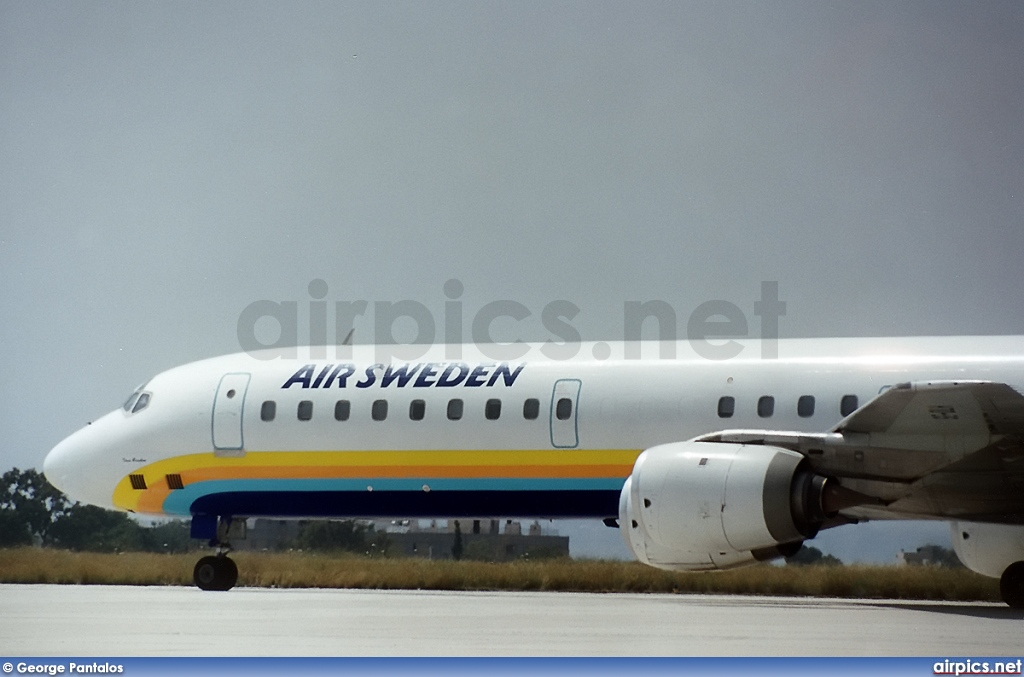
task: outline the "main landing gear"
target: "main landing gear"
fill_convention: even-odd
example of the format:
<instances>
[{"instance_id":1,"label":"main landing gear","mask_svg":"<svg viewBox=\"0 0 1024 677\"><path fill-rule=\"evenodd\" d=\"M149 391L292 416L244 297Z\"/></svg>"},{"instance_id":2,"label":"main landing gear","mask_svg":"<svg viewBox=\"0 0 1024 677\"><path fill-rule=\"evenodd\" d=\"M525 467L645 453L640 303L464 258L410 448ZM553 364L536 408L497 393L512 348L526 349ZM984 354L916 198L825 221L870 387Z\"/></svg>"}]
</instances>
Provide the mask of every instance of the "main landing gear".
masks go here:
<instances>
[{"instance_id":1,"label":"main landing gear","mask_svg":"<svg viewBox=\"0 0 1024 677\"><path fill-rule=\"evenodd\" d=\"M226 555L231 551L230 539L245 539L246 523L244 519L234 519L230 517L221 517L202 515L193 516L191 531L192 538L209 538L209 546L218 548L217 554L202 557L195 566L193 572L193 580L196 586L203 590L212 591L227 591L236 585L238 577L238 568L234 561Z\"/></svg>"},{"instance_id":2,"label":"main landing gear","mask_svg":"<svg viewBox=\"0 0 1024 677\"><path fill-rule=\"evenodd\" d=\"M1000 591L1003 601L1012 608L1017 609L1024 609L1024 561L1018 561L1008 566L1004 571L1000 579Z\"/></svg>"}]
</instances>

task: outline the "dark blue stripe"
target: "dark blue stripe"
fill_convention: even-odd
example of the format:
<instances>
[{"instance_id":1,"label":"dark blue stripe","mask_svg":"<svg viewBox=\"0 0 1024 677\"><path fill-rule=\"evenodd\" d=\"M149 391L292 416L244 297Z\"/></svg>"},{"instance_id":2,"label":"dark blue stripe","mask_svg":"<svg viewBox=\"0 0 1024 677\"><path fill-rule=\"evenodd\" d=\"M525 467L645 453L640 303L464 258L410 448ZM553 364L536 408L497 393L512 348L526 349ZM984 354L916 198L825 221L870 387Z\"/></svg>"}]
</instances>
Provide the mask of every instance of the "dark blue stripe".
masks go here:
<instances>
[{"instance_id":1,"label":"dark blue stripe","mask_svg":"<svg viewBox=\"0 0 1024 677\"><path fill-rule=\"evenodd\" d=\"M302 517L317 518L496 518L500 517L545 518L602 518L618 516L619 490L566 491L453 491L411 492L403 491L345 492L317 491L227 492L202 496L192 503L190 513L227 516L298 518Z\"/></svg>"},{"instance_id":2,"label":"dark blue stripe","mask_svg":"<svg viewBox=\"0 0 1024 677\"><path fill-rule=\"evenodd\" d=\"M359 478L250 478L244 479L209 480L191 482L182 490L171 491L164 500L163 509L167 515L189 515L193 504L202 496L207 494L252 493L267 495L278 492L296 494L319 492L335 494L356 494L367 493L367 487L372 486L374 492L383 492L387 495L420 493L425 484L438 493L475 491L490 492L495 495L508 492L534 492L541 494L560 491L575 492L608 490L618 492L625 481L621 478Z\"/></svg>"}]
</instances>

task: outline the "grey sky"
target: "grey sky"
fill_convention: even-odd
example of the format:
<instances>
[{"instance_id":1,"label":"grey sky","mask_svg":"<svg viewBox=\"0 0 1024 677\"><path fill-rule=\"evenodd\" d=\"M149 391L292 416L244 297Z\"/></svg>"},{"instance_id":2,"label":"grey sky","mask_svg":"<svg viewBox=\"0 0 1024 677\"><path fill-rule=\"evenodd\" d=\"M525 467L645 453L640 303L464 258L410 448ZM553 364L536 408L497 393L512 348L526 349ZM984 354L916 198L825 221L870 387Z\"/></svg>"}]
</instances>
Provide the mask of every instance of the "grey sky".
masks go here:
<instances>
[{"instance_id":1,"label":"grey sky","mask_svg":"<svg viewBox=\"0 0 1024 677\"><path fill-rule=\"evenodd\" d=\"M511 297L535 313L510 333L544 340L538 313L551 299L570 299L583 310L573 324L586 339L621 339L623 301L663 299L684 319L702 301L727 298L751 316L763 280L777 280L789 311L779 324L783 336L1022 333L1021 255L1024 250L1024 7L1019 2L345 3L61 3L0 1L0 430L0 466L36 466L61 437L119 404L137 383L174 364L237 350L236 319L254 299L308 301L307 284L316 277L329 282L328 300L419 300L441 315L445 279L462 280L466 318L487 301ZM357 326L357 339L372 340L368 323Z\"/></svg>"}]
</instances>

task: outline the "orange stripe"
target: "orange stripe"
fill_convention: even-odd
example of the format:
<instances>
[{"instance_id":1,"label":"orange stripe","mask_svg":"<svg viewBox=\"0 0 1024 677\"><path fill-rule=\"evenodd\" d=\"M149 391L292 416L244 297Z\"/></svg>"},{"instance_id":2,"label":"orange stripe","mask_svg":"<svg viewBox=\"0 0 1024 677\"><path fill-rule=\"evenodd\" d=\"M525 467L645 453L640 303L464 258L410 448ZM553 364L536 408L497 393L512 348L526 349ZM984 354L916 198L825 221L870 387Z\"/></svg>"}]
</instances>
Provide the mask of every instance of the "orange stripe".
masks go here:
<instances>
[{"instance_id":1,"label":"orange stripe","mask_svg":"<svg viewBox=\"0 0 1024 677\"><path fill-rule=\"evenodd\" d=\"M162 513L164 501L170 492L165 476L161 476L160 479L153 482L148 482L148 489L140 493L136 510L143 513Z\"/></svg>"}]
</instances>

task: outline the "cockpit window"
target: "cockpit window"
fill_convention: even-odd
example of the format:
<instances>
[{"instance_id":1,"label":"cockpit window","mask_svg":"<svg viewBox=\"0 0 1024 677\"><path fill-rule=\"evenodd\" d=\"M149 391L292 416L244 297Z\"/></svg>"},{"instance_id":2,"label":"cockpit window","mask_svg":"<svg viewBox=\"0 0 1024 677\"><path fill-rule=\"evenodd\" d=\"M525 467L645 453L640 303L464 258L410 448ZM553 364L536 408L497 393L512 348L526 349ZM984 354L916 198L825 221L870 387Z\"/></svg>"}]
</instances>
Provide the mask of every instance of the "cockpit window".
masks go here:
<instances>
[{"instance_id":1,"label":"cockpit window","mask_svg":"<svg viewBox=\"0 0 1024 677\"><path fill-rule=\"evenodd\" d=\"M149 403L151 398L151 394L147 392L140 393L140 394L131 411L133 414L138 412L146 408Z\"/></svg>"},{"instance_id":2,"label":"cockpit window","mask_svg":"<svg viewBox=\"0 0 1024 677\"><path fill-rule=\"evenodd\" d=\"M123 405L124 411L131 414L136 413L148 407L151 399L151 393L144 390L146 384L142 384L137 388Z\"/></svg>"}]
</instances>

